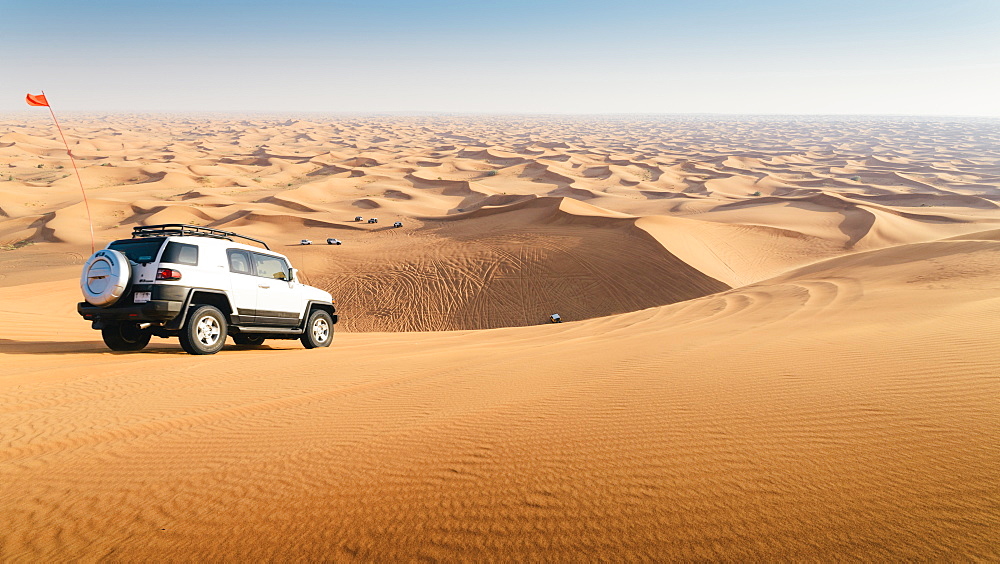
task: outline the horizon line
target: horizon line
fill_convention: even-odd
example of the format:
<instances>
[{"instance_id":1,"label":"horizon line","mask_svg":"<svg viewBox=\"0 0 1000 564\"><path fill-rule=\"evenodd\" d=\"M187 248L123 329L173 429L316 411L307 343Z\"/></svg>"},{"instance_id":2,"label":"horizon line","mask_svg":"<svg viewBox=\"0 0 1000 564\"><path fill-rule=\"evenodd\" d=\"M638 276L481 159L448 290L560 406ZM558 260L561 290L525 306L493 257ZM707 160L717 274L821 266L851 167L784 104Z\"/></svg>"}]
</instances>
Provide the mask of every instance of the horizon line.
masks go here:
<instances>
[{"instance_id":1,"label":"horizon line","mask_svg":"<svg viewBox=\"0 0 1000 564\"><path fill-rule=\"evenodd\" d=\"M187 116L213 115L282 117L305 116L325 116L378 117L383 116L406 117L627 117L803 117L822 118L841 117L864 118L929 118L1000 119L1000 115L974 114L952 114L872 113L789 113L767 112L599 112L477 111L397 110L343 110L339 111L317 110L60 110L60 114L89 115L154 115ZM24 117L26 111L31 112L29 107L18 110L0 110L0 117Z\"/></svg>"}]
</instances>

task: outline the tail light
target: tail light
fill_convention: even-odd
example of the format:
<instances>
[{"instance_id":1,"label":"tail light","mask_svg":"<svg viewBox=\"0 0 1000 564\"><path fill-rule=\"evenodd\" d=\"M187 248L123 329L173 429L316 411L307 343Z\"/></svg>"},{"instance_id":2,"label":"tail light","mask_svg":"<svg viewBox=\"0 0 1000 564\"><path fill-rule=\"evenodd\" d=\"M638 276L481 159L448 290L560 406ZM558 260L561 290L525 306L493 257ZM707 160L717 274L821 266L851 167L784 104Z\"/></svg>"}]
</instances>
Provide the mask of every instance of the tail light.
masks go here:
<instances>
[{"instance_id":1,"label":"tail light","mask_svg":"<svg viewBox=\"0 0 1000 564\"><path fill-rule=\"evenodd\" d=\"M163 268L157 269L155 279L158 280L165 280L169 281L180 280L182 276L180 272L176 270Z\"/></svg>"}]
</instances>

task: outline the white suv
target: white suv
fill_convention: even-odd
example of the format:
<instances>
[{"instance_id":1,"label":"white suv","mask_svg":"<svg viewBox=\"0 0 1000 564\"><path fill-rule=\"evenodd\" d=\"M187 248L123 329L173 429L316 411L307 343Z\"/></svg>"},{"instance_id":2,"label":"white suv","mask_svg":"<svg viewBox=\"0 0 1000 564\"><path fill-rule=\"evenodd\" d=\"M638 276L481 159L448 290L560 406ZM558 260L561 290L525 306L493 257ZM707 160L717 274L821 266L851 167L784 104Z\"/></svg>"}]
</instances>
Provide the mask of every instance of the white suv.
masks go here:
<instances>
[{"instance_id":1,"label":"white suv","mask_svg":"<svg viewBox=\"0 0 1000 564\"><path fill-rule=\"evenodd\" d=\"M329 347L338 317L330 293L299 282L297 273L286 257L273 251L262 241L230 232L182 224L134 227L131 239L118 240L92 255L84 265L80 286L87 301L78 303L78 312L100 330L106 344L115 351L137 351L145 347L152 336L178 337L184 350L192 354L214 354L222 348L229 334L238 345L260 345L266 339L300 339L306 348ZM258 243L263 247L235 242L234 237Z\"/></svg>"}]
</instances>

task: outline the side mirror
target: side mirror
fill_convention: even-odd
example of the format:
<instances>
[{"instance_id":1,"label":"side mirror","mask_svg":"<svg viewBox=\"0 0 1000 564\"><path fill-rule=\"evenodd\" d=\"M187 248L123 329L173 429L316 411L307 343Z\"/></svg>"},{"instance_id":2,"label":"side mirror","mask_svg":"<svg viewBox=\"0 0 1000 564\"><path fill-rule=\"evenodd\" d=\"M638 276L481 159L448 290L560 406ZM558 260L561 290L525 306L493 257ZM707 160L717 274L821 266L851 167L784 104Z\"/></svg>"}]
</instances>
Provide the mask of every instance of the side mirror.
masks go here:
<instances>
[{"instance_id":1,"label":"side mirror","mask_svg":"<svg viewBox=\"0 0 1000 564\"><path fill-rule=\"evenodd\" d=\"M289 276L288 280L291 282L297 282L298 280L298 270L295 268L290 268L289 272Z\"/></svg>"}]
</instances>

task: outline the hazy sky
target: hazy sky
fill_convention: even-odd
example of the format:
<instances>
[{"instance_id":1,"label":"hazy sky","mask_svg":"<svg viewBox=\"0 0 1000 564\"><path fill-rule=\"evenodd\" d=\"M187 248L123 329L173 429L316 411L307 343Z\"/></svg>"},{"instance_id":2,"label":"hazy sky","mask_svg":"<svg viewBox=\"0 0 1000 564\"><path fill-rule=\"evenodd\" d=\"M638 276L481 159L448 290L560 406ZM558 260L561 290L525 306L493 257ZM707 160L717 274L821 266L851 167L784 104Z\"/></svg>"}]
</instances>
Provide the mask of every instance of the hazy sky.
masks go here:
<instances>
[{"instance_id":1,"label":"hazy sky","mask_svg":"<svg viewBox=\"0 0 1000 564\"><path fill-rule=\"evenodd\" d=\"M45 90L57 110L327 112L407 111L525 113L709 113L1000 115L1000 0L821 0L559 1L253 1L89 1L0 0L0 112L38 112L24 103L24 94Z\"/></svg>"}]
</instances>

